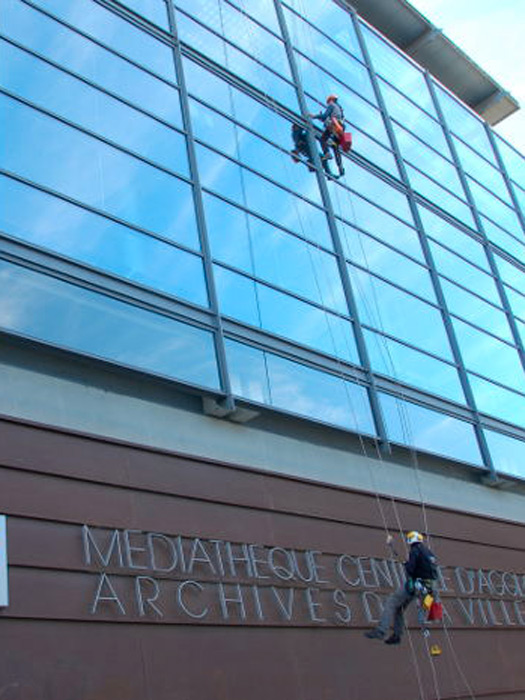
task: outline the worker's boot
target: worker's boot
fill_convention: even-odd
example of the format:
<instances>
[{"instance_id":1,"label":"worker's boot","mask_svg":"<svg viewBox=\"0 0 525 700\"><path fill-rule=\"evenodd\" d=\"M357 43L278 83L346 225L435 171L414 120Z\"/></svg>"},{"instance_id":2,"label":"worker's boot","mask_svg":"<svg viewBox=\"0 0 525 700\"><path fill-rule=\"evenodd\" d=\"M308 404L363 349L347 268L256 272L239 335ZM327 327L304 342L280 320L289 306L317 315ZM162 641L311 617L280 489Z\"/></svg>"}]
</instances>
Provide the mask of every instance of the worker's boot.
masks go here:
<instances>
[{"instance_id":1,"label":"worker's boot","mask_svg":"<svg viewBox=\"0 0 525 700\"><path fill-rule=\"evenodd\" d=\"M384 643L390 645L396 645L400 643L401 642L401 638L396 634L392 634L391 636L386 639Z\"/></svg>"},{"instance_id":2,"label":"worker's boot","mask_svg":"<svg viewBox=\"0 0 525 700\"><path fill-rule=\"evenodd\" d=\"M378 628L374 628L374 629L368 631L364 633L364 636L370 639L383 639L384 635L384 633L380 630Z\"/></svg>"}]
</instances>

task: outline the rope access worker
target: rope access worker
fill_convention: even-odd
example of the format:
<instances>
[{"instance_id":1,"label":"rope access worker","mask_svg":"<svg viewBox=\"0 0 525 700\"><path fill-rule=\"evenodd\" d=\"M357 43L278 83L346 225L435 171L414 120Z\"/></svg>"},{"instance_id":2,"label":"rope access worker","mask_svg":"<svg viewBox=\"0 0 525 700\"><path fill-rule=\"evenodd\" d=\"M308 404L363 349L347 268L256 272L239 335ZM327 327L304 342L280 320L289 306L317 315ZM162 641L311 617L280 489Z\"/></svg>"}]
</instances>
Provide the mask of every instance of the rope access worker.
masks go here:
<instances>
[{"instance_id":1,"label":"rope access worker","mask_svg":"<svg viewBox=\"0 0 525 700\"><path fill-rule=\"evenodd\" d=\"M307 159L306 160L308 168L311 171L315 170L313 162L313 158L308 140L307 133L305 128L295 123L292 123L291 131L294 148L291 152L292 158L294 162L298 162L301 160L300 155Z\"/></svg>"},{"instance_id":2,"label":"rope access worker","mask_svg":"<svg viewBox=\"0 0 525 700\"><path fill-rule=\"evenodd\" d=\"M392 633L384 642L391 645L400 643L404 627L404 611L417 595L424 597L427 593L432 595L433 585L438 576L436 561L436 557L423 543L423 535L416 531L410 531L406 537L406 541L410 548L409 557L405 565L406 579L405 584L389 596L385 602L382 614L378 624L375 628L365 633L366 637L372 639L383 639L388 629L392 627ZM389 535L386 543L391 544L392 539Z\"/></svg>"},{"instance_id":3,"label":"rope access worker","mask_svg":"<svg viewBox=\"0 0 525 700\"><path fill-rule=\"evenodd\" d=\"M331 159L330 147L333 149L340 176L344 175L344 170L341 153L339 146L339 140L344 131L344 113L342 108L338 102L338 97L331 93L326 99L326 108L317 114L309 114L310 118L322 120L324 126L324 130L321 136L320 141L323 154L321 158L325 161Z\"/></svg>"}]
</instances>

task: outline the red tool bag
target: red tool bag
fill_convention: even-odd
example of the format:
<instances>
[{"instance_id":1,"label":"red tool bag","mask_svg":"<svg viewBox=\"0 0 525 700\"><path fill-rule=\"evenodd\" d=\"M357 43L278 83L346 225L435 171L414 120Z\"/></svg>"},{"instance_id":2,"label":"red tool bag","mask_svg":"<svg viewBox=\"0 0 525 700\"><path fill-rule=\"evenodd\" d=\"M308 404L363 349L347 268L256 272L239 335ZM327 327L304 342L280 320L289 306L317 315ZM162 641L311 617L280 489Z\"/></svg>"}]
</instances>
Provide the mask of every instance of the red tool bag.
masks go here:
<instances>
[{"instance_id":1,"label":"red tool bag","mask_svg":"<svg viewBox=\"0 0 525 700\"><path fill-rule=\"evenodd\" d=\"M352 134L349 132L345 132L340 136L339 143L340 147L345 153L350 151L352 147Z\"/></svg>"},{"instance_id":2,"label":"red tool bag","mask_svg":"<svg viewBox=\"0 0 525 700\"><path fill-rule=\"evenodd\" d=\"M441 621L443 618L443 608L442 603L434 601L431 606L429 610L427 620L430 621Z\"/></svg>"}]
</instances>

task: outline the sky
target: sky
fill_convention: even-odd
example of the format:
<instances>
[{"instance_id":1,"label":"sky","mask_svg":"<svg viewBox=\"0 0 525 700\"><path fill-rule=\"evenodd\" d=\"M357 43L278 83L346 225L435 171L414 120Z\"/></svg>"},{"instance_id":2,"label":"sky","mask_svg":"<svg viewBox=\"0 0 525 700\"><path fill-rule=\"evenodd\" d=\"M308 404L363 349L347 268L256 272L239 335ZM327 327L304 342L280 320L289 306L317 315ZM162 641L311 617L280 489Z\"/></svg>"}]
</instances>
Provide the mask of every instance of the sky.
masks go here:
<instances>
[{"instance_id":1,"label":"sky","mask_svg":"<svg viewBox=\"0 0 525 700\"><path fill-rule=\"evenodd\" d=\"M498 124L494 129L525 155L525 0L409 0L409 2L456 44L476 63L520 103L521 109Z\"/></svg>"}]
</instances>

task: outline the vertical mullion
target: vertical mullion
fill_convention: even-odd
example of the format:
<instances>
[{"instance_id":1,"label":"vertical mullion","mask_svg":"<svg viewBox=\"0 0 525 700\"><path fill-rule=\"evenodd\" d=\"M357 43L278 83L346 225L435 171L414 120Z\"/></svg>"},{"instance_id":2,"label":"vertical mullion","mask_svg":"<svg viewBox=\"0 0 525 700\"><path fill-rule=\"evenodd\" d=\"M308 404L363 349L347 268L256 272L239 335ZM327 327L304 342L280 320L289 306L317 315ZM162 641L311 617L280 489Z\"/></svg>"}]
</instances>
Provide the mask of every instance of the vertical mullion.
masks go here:
<instances>
[{"instance_id":1,"label":"vertical mullion","mask_svg":"<svg viewBox=\"0 0 525 700\"><path fill-rule=\"evenodd\" d=\"M313 127L309 118L306 101L295 59L294 52L282 8L281 0L274 0L274 4L293 79L302 117L307 126L308 143L313 157L319 187L341 279L346 300L352 319L359 360L365 371L367 382L366 388L371 408L376 431L382 449L389 453L390 447L374 377L358 313L357 305L347 267L346 260L338 231L334 214L317 146Z\"/></svg>"},{"instance_id":2,"label":"vertical mullion","mask_svg":"<svg viewBox=\"0 0 525 700\"><path fill-rule=\"evenodd\" d=\"M173 54L180 95L182 118L186 136L190 173L192 181L194 202L196 213L197 225L203 258L207 288L215 327L214 336L220 382L225 394L224 407L228 414L235 410L235 406L228 369L222 320L220 313L212 262L211 250L207 230L204 209L202 192L196 155L195 144L191 120L188 94L183 70L182 57L176 26L175 12L171 0L165 0L168 14L170 31L173 39Z\"/></svg>"},{"instance_id":3,"label":"vertical mullion","mask_svg":"<svg viewBox=\"0 0 525 700\"><path fill-rule=\"evenodd\" d=\"M359 22L353 11L352 14L356 32L365 61L368 67L379 108L383 117L386 129L391 141L395 159L401 176L401 180L405 187L411 212L415 222L419 240L437 300L447 336L458 372L462 388L472 417L474 430L484 465L489 469L492 478L496 479L494 467L486 439L482 429L480 418L469 382L461 352L450 317L440 280L424 230L415 199L413 190L408 177L405 166L395 135L387 108L381 93L378 81Z\"/></svg>"},{"instance_id":4,"label":"vertical mullion","mask_svg":"<svg viewBox=\"0 0 525 700\"><path fill-rule=\"evenodd\" d=\"M519 202L515 194L511 179L508 173L502 157L499 151L495 137L490 126L486 123L484 123L488 138L494 152L500 170L508 190L517 215L521 225L525 232L525 216L521 209Z\"/></svg>"},{"instance_id":5,"label":"vertical mullion","mask_svg":"<svg viewBox=\"0 0 525 700\"><path fill-rule=\"evenodd\" d=\"M476 225L482 236L484 249L488 260L491 273L494 279L502 307L508 321L521 364L525 371L525 350L503 283L501 279L490 243L485 233L483 222L477 208L469 186L468 181L457 153L454 140L446 122L437 97L431 78L426 73L427 83L443 128L457 170L461 181L466 193L467 199L473 214ZM491 145L497 157L500 156L494 148L493 137L489 130L486 126Z\"/></svg>"}]
</instances>

